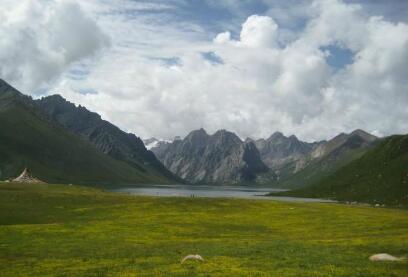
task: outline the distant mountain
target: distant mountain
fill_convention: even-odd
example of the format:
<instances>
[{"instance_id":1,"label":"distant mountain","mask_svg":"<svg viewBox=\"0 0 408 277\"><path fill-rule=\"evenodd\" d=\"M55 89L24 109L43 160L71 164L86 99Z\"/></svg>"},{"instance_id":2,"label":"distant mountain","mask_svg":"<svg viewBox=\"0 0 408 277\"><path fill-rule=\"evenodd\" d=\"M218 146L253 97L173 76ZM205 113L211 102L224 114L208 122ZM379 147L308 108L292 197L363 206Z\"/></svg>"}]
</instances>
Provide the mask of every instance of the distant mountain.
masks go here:
<instances>
[{"instance_id":1,"label":"distant mountain","mask_svg":"<svg viewBox=\"0 0 408 277\"><path fill-rule=\"evenodd\" d=\"M312 153L312 158L320 158L334 153L334 154L338 155L345 151L347 151L350 149L354 149L368 146L378 138L362 130L358 129L349 134L342 133L325 143L320 144Z\"/></svg>"},{"instance_id":2,"label":"distant mountain","mask_svg":"<svg viewBox=\"0 0 408 277\"><path fill-rule=\"evenodd\" d=\"M321 142L309 143L301 141L294 135L287 137L280 132L276 132L267 139L259 139L254 141L254 142L260 153L263 162L279 176L279 178L284 178L297 172L305 166L306 160L311 153L315 149L320 145L324 144L324 141Z\"/></svg>"},{"instance_id":3,"label":"distant mountain","mask_svg":"<svg viewBox=\"0 0 408 277\"><path fill-rule=\"evenodd\" d=\"M81 105L77 106L69 102L59 95L52 95L35 101L37 106L41 111L72 132L80 136L91 143L99 150L117 160L125 162L142 171L150 172L155 175L161 176L175 182L181 182L181 179L174 175L164 167L151 151L147 150L141 139L133 134L124 132L114 125L109 122L102 119L97 113L91 112Z\"/></svg>"},{"instance_id":4,"label":"distant mountain","mask_svg":"<svg viewBox=\"0 0 408 277\"><path fill-rule=\"evenodd\" d=\"M361 130L356 130L349 134L342 133L330 140L309 143L301 141L294 135L288 137L279 132L275 132L267 139L254 140L249 138L242 142L239 137L232 133L224 130L218 132L211 136L202 129L192 132L183 140L176 140L172 143L159 141L155 138L144 142L148 145L154 145L151 149L169 170L181 177L185 178L191 182L217 182L236 183L250 180L254 182L279 187L293 188L306 186L330 174L342 166L358 158L376 143L377 137ZM245 144L247 148L246 151L253 152L260 152L252 155L261 158L263 166L259 166L259 161L255 160L255 170L250 170L249 178L240 179L230 172L230 168L237 168L236 159L232 160L226 159L222 161L222 166L217 164L226 154L231 152L230 148L238 149ZM208 153L219 153L213 168L210 162L214 158ZM219 137L223 138L221 145L217 138ZM223 177L223 170L228 177ZM253 146L259 151L252 150ZM269 169L265 171L265 166Z\"/></svg>"},{"instance_id":5,"label":"distant mountain","mask_svg":"<svg viewBox=\"0 0 408 277\"><path fill-rule=\"evenodd\" d=\"M382 140L360 157L351 162L332 173L321 180L305 188L285 193L285 194L299 196L325 198L329 198L347 201L354 201L383 204L396 205L408 205L408 135L395 135ZM373 138L359 132L358 135L362 135L369 140ZM352 143L353 145L359 138L355 138Z\"/></svg>"},{"instance_id":6,"label":"distant mountain","mask_svg":"<svg viewBox=\"0 0 408 277\"><path fill-rule=\"evenodd\" d=\"M23 95L4 81L0 79L0 126L2 130L0 134L0 179L15 177L26 167L30 169L33 175L44 181L65 183L69 182L85 184L122 184L151 183L168 183L174 180L168 177L173 175L166 170L160 171L160 164L151 152L144 149L143 142L138 149L138 138L128 133L122 136L130 141L134 141L135 149L128 148L129 152L125 156L134 158L136 162L132 163L121 157L117 147L110 144L116 139L114 135L110 136L100 136L104 132L92 132L91 122L96 125L95 129L112 130L118 134L120 130L106 122L102 124L98 115L87 111L84 107L72 108L73 104L66 104L73 111L78 111L77 115L72 114L74 118L72 122L69 117L58 117L59 104L47 106L46 101L35 101L30 97ZM75 123L79 126L75 133L61 123ZM53 96L51 100L59 103L67 103L61 97ZM77 136L84 130L93 139L87 140L85 136Z\"/></svg>"},{"instance_id":7,"label":"distant mountain","mask_svg":"<svg viewBox=\"0 0 408 277\"><path fill-rule=\"evenodd\" d=\"M165 145L170 143L173 141L169 140L160 140L156 138L152 137L153 138L145 139L143 140L144 146L145 144L146 149L151 150L152 148L156 148L162 146L160 145Z\"/></svg>"},{"instance_id":8,"label":"distant mountain","mask_svg":"<svg viewBox=\"0 0 408 277\"><path fill-rule=\"evenodd\" d=\"M360 157L378 141L378 138L362 130L356 130L349 134L340 134L330 140L314 144L310 151L307 155L300 159L302 165L301 169L293 172L293 174L284 176L280 181L279 185L290 188L300 187L309 185L327 176L348 163Z\"/></svg>"},{"instance_id":9,"label":"distant mountain","mask_svg":"<svg viewBox=\"0 0 408 277\"><path fill-rule=\"evenodd\" d=\"M179 176L193 183L236 183L254 181L258 173L263 173L268 171L267 167L261 160L258 150L253 142L244 142L232 132L221 130L212 135L208 135L203 128L192 132L182 140L176 140L172 143L164 144L159 147L152 148L152 150L168 169Z\"/></svg>"},{"instance_id":10,"label":"distant mountain","mask_svg":"<svg viewBox=\"0 0 408 277\"><path fill-rule=\"evenodd\" d=\"M157 145L160 141L157 139L153 137L148 139L143 140L144 146L145 144L146 149L150 150L152 148L157 146Z\"/></svg>"}]
</instances>

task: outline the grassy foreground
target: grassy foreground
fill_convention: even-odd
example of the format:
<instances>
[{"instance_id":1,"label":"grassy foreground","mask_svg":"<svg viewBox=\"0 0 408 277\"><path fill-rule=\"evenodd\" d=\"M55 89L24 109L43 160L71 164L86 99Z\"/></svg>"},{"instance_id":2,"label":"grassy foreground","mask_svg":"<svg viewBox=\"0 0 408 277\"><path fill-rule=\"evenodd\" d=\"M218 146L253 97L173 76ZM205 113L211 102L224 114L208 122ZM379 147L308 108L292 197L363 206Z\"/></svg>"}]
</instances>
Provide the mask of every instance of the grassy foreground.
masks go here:
<instances>
[{"instance_id":1,"label":"grassy foreground","mask_svg":"<svg viewBox=\"0 0 408 277\"><path fill-rule=\"evenodd\" d=\"M257 276L407 276L408 262L369 262L368 257L373 254L385 252L397 256L408 254L408 211L336 204L294 203L254 200L136 197L104 192L95 189L72 186L52 185L29 185L0 183L0 276ZM191 261L181 265L180 260L184 255L198 253L204 257L204 263Z\"/></svg>"}]
</instances>

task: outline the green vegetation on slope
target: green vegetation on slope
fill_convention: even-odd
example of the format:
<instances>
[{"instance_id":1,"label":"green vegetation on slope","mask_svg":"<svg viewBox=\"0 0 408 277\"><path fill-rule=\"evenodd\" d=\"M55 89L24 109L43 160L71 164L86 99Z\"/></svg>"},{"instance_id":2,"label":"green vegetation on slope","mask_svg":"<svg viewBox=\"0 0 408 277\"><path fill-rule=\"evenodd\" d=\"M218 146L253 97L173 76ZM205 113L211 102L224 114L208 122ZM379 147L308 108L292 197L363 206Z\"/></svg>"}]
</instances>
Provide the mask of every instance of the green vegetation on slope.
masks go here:
<instances>
[{"instance_id":1,"label":"green vegetation on slope","mask_svg":"<svg viewBox=\"0 0 408 277\"><path fill-rule=\"evenodd\" d=\"M286 174L286 177L281 180L278 184L279 187L286 188L296 188L305 187L315 183L330 175L340 168L346 165L352 161L361 157L367 150L367 148L359 148L355 149L350 149L345 151L338 155L329 155L326 157L313 161L303 169L298 172L294 173Z\"/></svg>"},{"instance_id":2,"label":"green vegetation on slope","mask_svg":"<svg viewBox=\"0 0 408 277\"><path fill-rule=\"evenodd\" d=\"M349 134L342 133L325 143L319 145L309 157L305 160L306 166L302 169L294 173L293 165L288 164L289 168L284 168L280 178L279 186L287 188L299 188L308 186L317 182L330 175L350 162L359 158L369 149L375 146L377 142L377 138L361 130L356 130Z\"/></svg>"},{"instance_id":3,"label":"green vegetation on slope","mask_svg":"<svg viewBox=\"0 0 408 277\"><path fill-rule=\"evenodd\" d=\"M283 193L280 194L297 196L327 198L331 198L339 200L386 204L391 205L408 205L408 135L396 135L385 139L372 149L368 151L360 158L344 166L331 175L311 186L301 189Z\"/></svg>"},{"instance_id":4,"label":"green vegetation on slope","mask_svg":"<svg viewBox=\"0 0 408 277\"><path fill-rule=\"evenodd\" d=\"M148 151L145 147L142 140L133 134L124 132L116 126L107 121L103 120L99 114L89 111L85 107L76 105L69 102L59 95L52 95L33 102L34 106L54 121L67 130L79 136L88 142L100 151L116 160L124 162L141 171L150 172L151 175L155 175L173 182L184 182L164 167L164 166L155 156L152 152Z\"/></svg>"},{"instance_id":5,"label":"green vegetation on slope","mask_svg":"<svg viewBox=\"0 0 408 277\"><path fill-rule=\"evenodd\" d=\"M48 182L58 182L67 183L71 182L84 184L103 183L140 183L167 182L162 178L156 177L148 172L136 169L123 162L115 160L99 151L90 144L53 123L42 118L35 110L20 99L10 99L5 107L0 107L0 125L1 129L0 136L0 178L4 179L17 176L26 165L36 177Z\"/></svg>"},{"instance_id":6,"label":"green vegetation on slope","mask_svg":"<svg viewBox=\"0 0 408 277\"><path fill-rule=\"evenodd\" d=\"M73 186L8 184L0 184L0 271L3 276L234 276L406 276L408 262L369 262L368 257L373 254L385 252L398 256L406 255L408 247L408 212L404 210L351 206L338 204L294 203L254 200L192 198L165 198L137 197L103 192L98 190ZM198 253L204 257L204 263L190 261L181 266L180 261L183 256Z\"/></svg>"}]
</instances>

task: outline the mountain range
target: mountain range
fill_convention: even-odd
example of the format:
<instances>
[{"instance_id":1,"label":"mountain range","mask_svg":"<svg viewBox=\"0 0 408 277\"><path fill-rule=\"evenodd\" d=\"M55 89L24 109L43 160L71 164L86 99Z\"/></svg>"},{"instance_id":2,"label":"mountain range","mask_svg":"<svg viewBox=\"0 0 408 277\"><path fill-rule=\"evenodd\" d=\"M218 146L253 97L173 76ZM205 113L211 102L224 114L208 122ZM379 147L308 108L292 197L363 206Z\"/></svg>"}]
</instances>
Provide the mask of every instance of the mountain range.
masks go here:
<instances>
[{"instance_id":1,"label":"mountain range","mask_svg":"<svg viewBox=\"0 0 408 277\"><path fill-rule=\"evenodd\" d=\"M301 141L294 135L288 137L279 132L273 133L269 138L254 140L249 138L244 141L232 132L221 130L210 136L205 130L201 129L192 132L183 139L177 139L172 142L165 142L155 139L151 149L169 170L192 183L241 183L264 184L274 187L289 188L289 191L272 194L283 196L329 198L344 201L353 201L394 206L408 206L408 135L396 135L384 138L379 138L359 129L348 134L342 133L329 140L309 143Z\"/></svg>"},{"instance_id":2,"label":"mountain range","mask_svg":"<svg viewBox=\"0 0 408 277\"><path fill-rule=\"evenodd\" d=\"M293 135L289 136L276 132L266 139L242 139L234 133L226 130L219 130L213 134L209 134L203 129L192 131L184 138L177 137L171 141L163 141L153 138L143 141L135 135L124 131L82 106L71 103L59 95L54 95L35 100L21 93L4 81L0 80L0 173L0 179L9 179L16 176L27 166L36 178L47 182L72 183L95 185L124 185L181 183L200 184L261 184L266 186L293 189L288 195L319 197L370 202L378 202L396 205L407 203L408 171L407 148L407 135L379 138L359 129L347 134L342 133L329 140L313 142L303 142Z\"/></svg>"},{"instance_id":3,"label":"mountain range","mask_svg":"<svg viewBox=\"0 0 408 277\"><path fill-rule=\"evenodd\" d=\"M145 142L150 143L151 149L157 157L170 171L192 183L256 183L291 188L305 186L328 175L349 162L359 157L368 149L374 145L378 138L361 130L356 130L349 134L341 134L329 140L310 143L301 141L294 134L288 137L279 132L275 132L267 139L254 140L249 138L243 141L234 133L224 130L220 130L210 136L204 129L193 131L182 140L178 138L172 142L167 142L151 139Z\"/></svg>"}]
</instances>

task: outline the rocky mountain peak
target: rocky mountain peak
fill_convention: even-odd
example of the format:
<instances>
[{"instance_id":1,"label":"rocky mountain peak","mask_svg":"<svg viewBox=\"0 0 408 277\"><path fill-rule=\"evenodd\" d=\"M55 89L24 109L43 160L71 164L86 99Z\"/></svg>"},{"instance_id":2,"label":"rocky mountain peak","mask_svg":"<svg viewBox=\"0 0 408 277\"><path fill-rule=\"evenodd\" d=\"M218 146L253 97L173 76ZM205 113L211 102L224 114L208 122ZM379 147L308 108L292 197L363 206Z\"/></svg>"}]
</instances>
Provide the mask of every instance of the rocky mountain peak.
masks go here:
<instances>
[{"instance_id":1,"label":"rocky mountain peak","mask_svg":"<svg viewBox=\"0 0 408 277\"><path fill-rule=\"evenodd\" d=\"M231 143L238 144L242 143L241 139L234 133L223 129L221 129L212 135L212 141L216 143L220 143L222 144L227 143Z\"/></svg>"},{"instance_id":2,"label":"rocky mountain peak","mask_svg":"<svg viewBox=\"0 0 408 277\"><path fill-rule=\"evenodd\" d=\"M277 131L278 132L274 132L267 140L268 141L274 141L284 139L286 138L281 132Z\"/></svg>"},{"instance_id":3,"label":"rocky mountain peak","mask_svg":"<svg viewBox=\"0 0 408 277\"><path fill-rule=\"evenodd\" d=\"M154 147L156 147L159 142L159 140L153 137L152 138L146 139L143 140L143 142L146 148L149 150Z\"/></svg>"},{"instance_id":4,"label":"rocky mountain peak","mask_svg":"<svg viewBox=\"0 0 408 277\"><path fill-rule=\"evenodd\" d=\"M99 125L103 122L100 115L96 113L89 111L85 107L81 106L76 106L75 104L68 101L60 95L56 94L55 95L47 96L35 101L38 107L44 112L56 120L65 127L67 127L77 133L81 133L83 130L87 129L91 126L94 128Z\"/></svg>"},{"instance_id":5,"label":"rocky mountain peak","mask_svg":"<svg viewBox=\"0 0 408 277\"><path fill-rule=\"evenodd\" d=\"M360 129L357 129L352 132L351 132L349 136L358 136L362 138L363 139L368 142L373 141L379 138L365 131Z\"/></svg>"},{"instance_id":6,"label":"rocky mountain peak","mask_svg":"<svg viewBox=\"0 0 408 277\"><path fill-rule=\"evenodd\" d=\"M259 151L261 156L262 161L270 168L279 173L284 167L286 172L293 172L300 169L304 165L304 161L306 157L314 148L316 144L303 142L299 140L296 136L292 135L287 137L280 132L274 132L267 140L261 139L254 142Z\"/></svg>"},{"instance_id":7,"label":"rocky mountain peak","mask_svg":"<svg viewBox=\"0 0 408 277\"><path fill-rule=\"evenodd\" d=\"M8 83L2 79L0 77L0 90L1 94L11 94L22 95L22 94Z\"/></svg>"},{"instance_id":8,"label":"rocky mountain peak","mask_svg":"<svg viewBox=\"0 0 408 277\"><path fill-rule=\"evenodd\" d=\"M64 104L70 104L74 105L72 103L68 101L63 97L59 94L54 94L52 95L46 96L41 98L41 99L45 99L45 101Z\"/></svg>"},{"instance_id":9,"label":"rocky mountain peak","mask_svg":"<svg viewBox=\"0 0 408 277\"><path fill-rule=\"evenodd\" d=\"M202 128L200 129L191 131L186 137L186 139L191 140L199 140L208 138L209 136L206 131Z\"/></svg>"},{"instance_id":10,"label":"rocky mountain peak","mask_svg":"<svg viewBox=\"0 0 408 277\"><path fill-rule=\"evenodd\" d=\"M178 143L182 143L182 147L184 148L184 151L191 151L192 153L196 153L197 149L200 149L206 146L208 140L210 137L203 128L198 130L195 130L191 132L186 136L184 140L180 140L174 142L177 144Z\"/></svg>"},{"instance_id":11,"label":"rocky mountain peak","mask_svg":"<svg viewBox=\"0 0 408 277\"><path fill-rule=\"evenodd\" d=\"M204 130L197 130L192 132L181 141L175 141L163 147L151 148L156 155L165 165L169 169L174 173L182 177L191 182L198 183L237 183L245 181L254 180L257 173L269 170L262 162L258 151L255 145L251 142L246 143L242 142L236 134L225 130L220 130L212 135L208 135Z\"/></svg>"},{"instance_id":12,"label":"rocky mountain peak","mask_svg":"<svg viewBox=\"0 0 408 277\"><path fill-rule=\"evenodd\" d=\"M146 144L144 145L149 144L160 141L156 138L154 137L150 137L152 138L145 139L142 141Z\"/></svg>"},{"instance_id":13,"label":"rocky mountain peak","mask_svg":"<svg viewBox=\"0 0 408 277\"><path fill-rule=\"evenodd\" d=\"M25 95L21 93L16 89L5 81L1 79L0 80L0 100L2 100L2 105L7 105L16 101L16 100L21 101L23 101L29 104L32 99L30 96Z\"/></svg>"},{"instance_id":14,"label":"rocky mountain peak","mask_svg":"<svg viewBox=\"0 0 408 277\"><path fill-rule=\"evenodd\" d=\"M315 149L311 155L314 158L320 158L328 155L332 153L336 155L343 152L351 149L362 148L369 146L372 142L378 139L378 138L362 130L358 129L349 134L341 133L330 140L326 142L321 144Z\"/></svg>"},{"instance_id":15,"label":"rocky mountain peak","mask_svg":"<svg viewBox=\"0 0 408 277\"><path fill-rule=\"evenodd\" d=\"M298 138L294 135L292 135L288 137L289 140L295 142L299 142Z\"/></svg>"}]
</instances>

